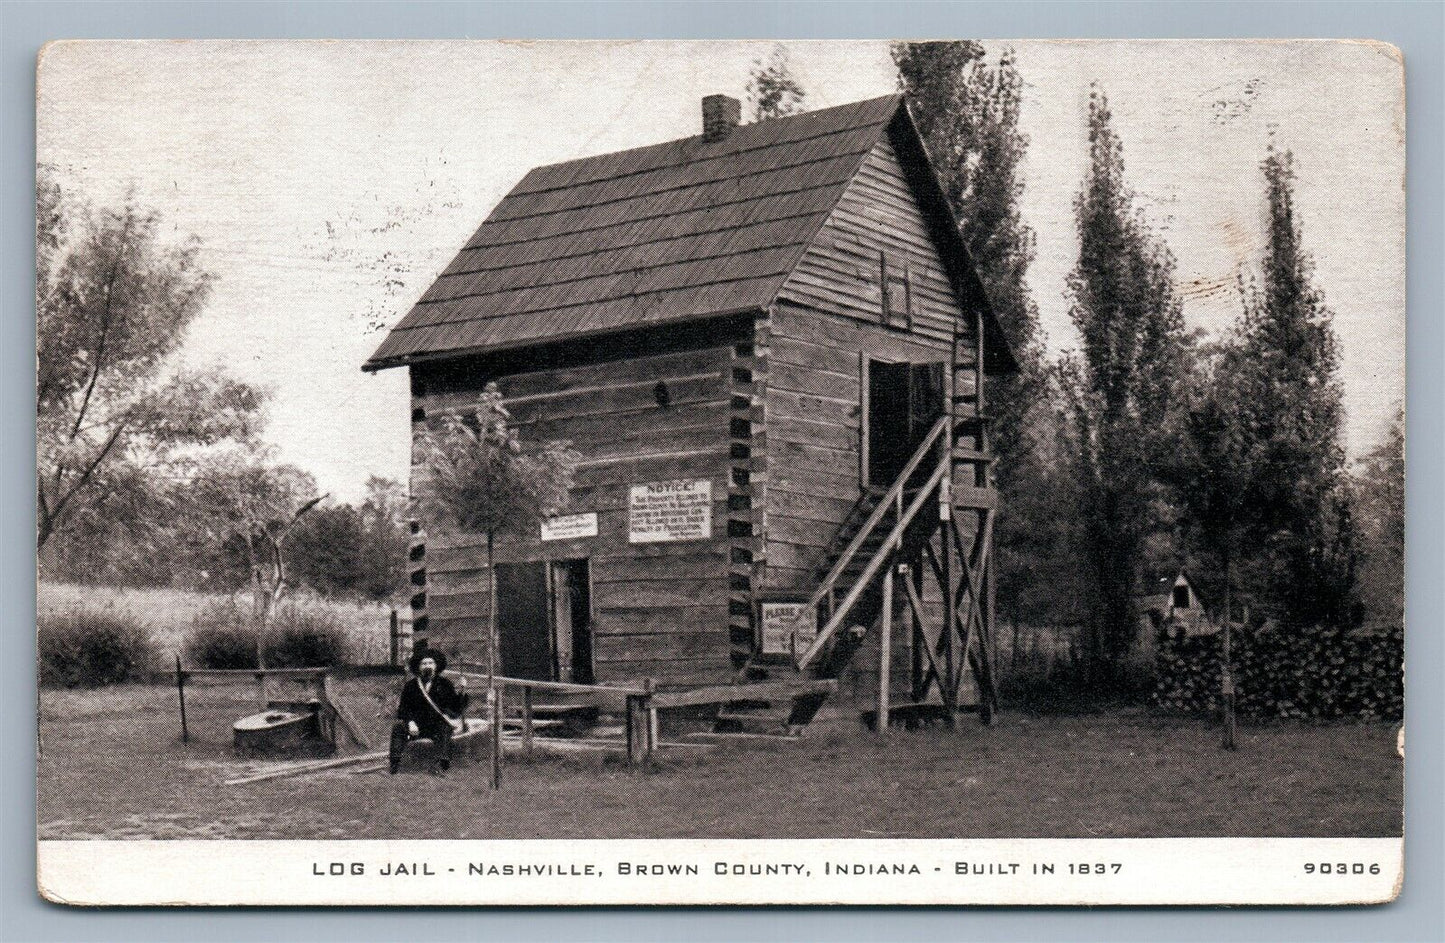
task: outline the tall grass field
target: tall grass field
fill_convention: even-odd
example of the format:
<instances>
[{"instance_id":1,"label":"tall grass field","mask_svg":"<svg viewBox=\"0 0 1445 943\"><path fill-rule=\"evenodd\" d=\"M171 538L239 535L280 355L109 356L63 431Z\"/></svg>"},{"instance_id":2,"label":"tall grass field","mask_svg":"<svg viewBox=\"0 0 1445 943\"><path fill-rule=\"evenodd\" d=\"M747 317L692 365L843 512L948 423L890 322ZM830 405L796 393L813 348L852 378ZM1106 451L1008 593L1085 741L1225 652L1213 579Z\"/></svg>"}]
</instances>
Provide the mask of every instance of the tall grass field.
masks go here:
<instances>
[{"instance_id":1,"label":"tall grass field","mask_svg":"<svg viewBox=\"0 0 1445 943\"><path fill-rule=\"evenodd\" d=\"M130 588L93 586L42 581L38 586L37 611L40 616L78 610L108 609L131 615L149 628L162 664L170 664L176 655L182 653L184 639L197 615L219 602L234 601L236 605L249 609L250 594L221 595L166 588ZM355 664L381 664L387 661L389 654L389 607L379 604L357 603L325 599L308 593L285 597L285 604L304 609L325 610L345 627L350 659Z\"/></svg>"}]
</instances>

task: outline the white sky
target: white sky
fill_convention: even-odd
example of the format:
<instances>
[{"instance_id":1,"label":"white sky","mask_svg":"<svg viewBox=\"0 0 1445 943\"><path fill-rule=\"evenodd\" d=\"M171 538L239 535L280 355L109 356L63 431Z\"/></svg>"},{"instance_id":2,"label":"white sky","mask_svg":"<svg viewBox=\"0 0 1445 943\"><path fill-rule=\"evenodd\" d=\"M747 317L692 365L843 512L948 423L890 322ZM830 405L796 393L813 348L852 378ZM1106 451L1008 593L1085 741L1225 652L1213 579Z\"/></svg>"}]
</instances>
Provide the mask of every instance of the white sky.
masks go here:
<instances>
[{"instance_id":1,"label":"white sky","mask_svg":"<svg viewBox=\"0 0 1445 943\"><path fill-rule=\"evenodd\" d=\"M218 363L273 390L267 434L282 458L308 470L339 499L359 498L368 474L406 478L409 434L405 370L363 375L359 366L512 185L535 165L672 139L699 131L699 98L714 91L742 96L751 63L773 43L197 42L71 42L48 47L39 73L38 153L97 205L118 204L128 190L161 212L172 233L197 235L217 283L210 304L191 329L183 354L191 363ZM1298 211L1341 344L1349 451L1357 455L1377 443L1405 390L1403 91L1398 63L1383 47L1341 43L1021 41L985 44L992 52L1013 45L1027 89L1020 122L1030 137L1022 212L1039 239L1030 280L1053 351L1074 343L1063 287L1076 253L1072 204L1086 166L1085 108L1091 80L1106 89L1125 150L1126 176L1175 255L1188 323L1217 332L1237 314L1236 270L1257 260L1263 241L1263 188L1258 168L1270 134L1296 154ZM787 43L812 108L891 93L896 82L885 42Z\"/></svg>"}]
</instances>

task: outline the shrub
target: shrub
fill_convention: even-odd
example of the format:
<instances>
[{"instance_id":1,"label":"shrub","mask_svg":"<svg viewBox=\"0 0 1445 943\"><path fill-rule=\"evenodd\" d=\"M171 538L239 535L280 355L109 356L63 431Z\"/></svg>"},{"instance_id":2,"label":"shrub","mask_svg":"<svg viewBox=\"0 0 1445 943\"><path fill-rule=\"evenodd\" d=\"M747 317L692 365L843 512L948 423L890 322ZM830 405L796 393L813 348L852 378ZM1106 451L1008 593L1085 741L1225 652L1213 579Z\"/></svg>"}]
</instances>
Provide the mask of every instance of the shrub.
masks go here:
<instances>
[{"instance_id":1,"label":"shrub","mask_svg":"<svg viewBox=\"0 0 1445 943\"><path fill-rule=\"evenodd\" d=\"M183 642L183 647L186 663L193 667L230 670L253 669L257 666L255 630L249 622L248 614L230 600L208 604L196 614Z\"/></svg>"},{"instance_id":2,"label":"shrub","mask_svg":"<svg viewBox=\"0 0 1445 943\"><path fill-rule=\"evenodd\" d=\"M1095 706L1087 682L1087 671L1073 648L1062 651L1033 646L998 659L998 682L1000 703L1006 709L1019 709L1041 713L1071 713L1088 710Z\"/></svg>"},{"instance_id":3,"label":"shrub","mask_svg":"<svg viewBox=\"0 0 1445 943\"><path fill-rule=\"evenodd\" d=\"M318 667L339 665L347 661L348 650L346 625L334 613L322 608L310 608L293 605L284 607L277 613L267 651L268 664L274 667Z\"/></svg>"},{"instance_id":4,"label":"shrub","mask_svg":"<svg viewBox=\"0 0 1445 943\"><path fill-rule=\"evenodd\" d=\"M348 650L345 625L336 615L324 609L287 605L281 607L274 616L266 648L267 665L274 668L334 666L346 662ZM231 602L221 602L208 607L195 617L184 646L187 662L193 666L216 669L256 669L256 631L248 612Z\"/></svg>"},{"instance_id":5,"label":"shrub","mask_svg":"<svg viewBox=\"0 0 1445 943\"><path fill-rule=\"evenodd\" d=\"M108 608L78 608L41 614L38 620L38 663L40 683L47 686L94 687L139 679L154 663L155 647L148 628L132 614Z\"/></svg>"}]
</instances>

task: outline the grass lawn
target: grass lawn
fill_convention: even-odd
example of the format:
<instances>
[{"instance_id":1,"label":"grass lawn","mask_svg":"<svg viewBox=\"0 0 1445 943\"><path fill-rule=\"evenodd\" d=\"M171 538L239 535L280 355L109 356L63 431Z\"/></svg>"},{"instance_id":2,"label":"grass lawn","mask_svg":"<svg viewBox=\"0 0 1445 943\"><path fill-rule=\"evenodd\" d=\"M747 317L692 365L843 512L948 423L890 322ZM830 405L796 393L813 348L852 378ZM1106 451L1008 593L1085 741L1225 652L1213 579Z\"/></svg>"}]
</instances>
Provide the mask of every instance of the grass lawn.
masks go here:
<instances>
[{"instance_id":1,"label":"grass lawn","mask_svg":"<svg viewBox=\"0 0 1445 943\"><path fill-rule=\"evenodd\" d=\"M258 766L230 753L229 724L255 708L220 689L188 693L188 713L196 742L180 745L174 691L163 686L131 686L91 692L41 692L42 757L39 764L38 821L43 838L299 838L954 837L1391 836L1401 834L1402 781L1393 724L1309 726L1285 722L1243 728L1237 754L1217 749L1217 731L1205 723L1127 712L1073 718L1005 714L992 730L967 717L957 730L893 731L885 744L862 729L813 727L799 743L738 742L707 753L667 756L651 769L634 771L602 755L509 761L500 793L488 789L485 763L461 758L448 775L333 772L232 787L221 782ZM341 682L347 704L382 742L396 680L372 678Z\"/></svg>"}]
</instances>

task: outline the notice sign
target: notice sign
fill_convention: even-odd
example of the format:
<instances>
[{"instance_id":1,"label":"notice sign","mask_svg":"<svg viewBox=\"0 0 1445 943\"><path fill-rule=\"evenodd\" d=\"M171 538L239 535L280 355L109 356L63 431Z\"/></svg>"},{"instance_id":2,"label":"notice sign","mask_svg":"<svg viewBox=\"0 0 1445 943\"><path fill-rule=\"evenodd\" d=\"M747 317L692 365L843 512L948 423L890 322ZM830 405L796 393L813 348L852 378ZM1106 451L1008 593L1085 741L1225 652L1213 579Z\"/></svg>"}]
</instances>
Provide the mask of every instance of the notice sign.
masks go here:
<instances>
[{"instance_id":1,"label":"notice sign","mask_svg":"<svg viewBox=\"0 0 1445 943\"><path fill-rule=\"evenodd\" d=\"M791 654L804 652L817 636L816 609L805 602L773 602L761 601L762 653L767 654Z\"/></svg>"},{"instance_id":2,"label":"notice sign","mask_svg":"<svg viewBox=\"0 0 1445 943\"><path fill-rule=\"evenodd\" d=\"M589 512L555 517L543 521L540 527L542 541L565 540L598 536L598 520L596 512Z\"/></svg>"},{"instance_id":3,"label":"notice sign","mask_svg":"<svg viewBox=\"0 0 1445 943\"><path fill-rule=\"evenodd\" d=\"M629 517L629 543L650 543L707 539L711 537L711 515L712 507L711 480L704 479L663 481L631 486L630 492Z\"/></svg>"}]
</instances>

